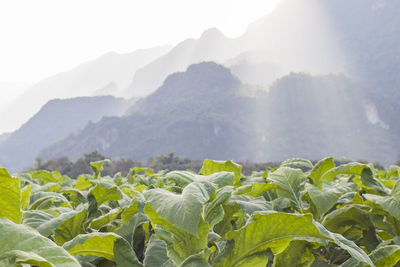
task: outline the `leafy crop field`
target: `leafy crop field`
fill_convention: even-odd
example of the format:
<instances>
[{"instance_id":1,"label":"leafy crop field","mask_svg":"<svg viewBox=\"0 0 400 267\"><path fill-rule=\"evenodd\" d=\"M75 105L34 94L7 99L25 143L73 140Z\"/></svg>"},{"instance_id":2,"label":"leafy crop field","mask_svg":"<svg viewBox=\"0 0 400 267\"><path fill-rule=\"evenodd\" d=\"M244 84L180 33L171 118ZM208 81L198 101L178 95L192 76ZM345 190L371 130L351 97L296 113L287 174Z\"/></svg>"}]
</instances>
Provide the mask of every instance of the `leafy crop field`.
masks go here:
<instances>
[{"instance_id":1,"label":"leafy crop field","mask_svg":"<svg viewBox=\"0 0 400 267\"><path fill-rule=\"evenodd\" d=\"M101 172L105 161L91 163L93 175L80 175L76 181L56 172L34 171L11 176L6 169L0 169L0 266L155 266L253 266L399 266L400 254L400 169L394 166L384 171L378 170L371 165L351 163L336 167L332 158L326 158L314 165L306 159L288 159L278 168L243 176L241 166L229 161L224 162L205 160L199 174L188 171L162 171L155 173L150 169L132 168L126 177L119 175L102 177Z\"/></svg>"}]
</instances>

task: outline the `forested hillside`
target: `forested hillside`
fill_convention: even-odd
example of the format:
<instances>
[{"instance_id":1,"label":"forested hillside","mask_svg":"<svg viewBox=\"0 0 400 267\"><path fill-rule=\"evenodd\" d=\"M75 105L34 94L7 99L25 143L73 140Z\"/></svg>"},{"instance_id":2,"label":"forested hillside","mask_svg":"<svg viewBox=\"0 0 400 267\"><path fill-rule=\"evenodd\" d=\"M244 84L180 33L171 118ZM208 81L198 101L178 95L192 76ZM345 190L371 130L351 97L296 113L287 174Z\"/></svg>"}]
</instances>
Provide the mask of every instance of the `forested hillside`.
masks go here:
<instances>
[{"instance_id":1,"label":"forested hillside","mask_svg":"<svg viewBox=\"0 0 400 267\"><path fill-rule=\"evenodd\" d=\"M397 156L398 151L393 146L399 139L386 122L380 119L379 112L362 85L350 78L343 75L312 76L305 74L291 74L275 82L268 91L245 86L226 69L220 65L210 62L190 66L186 72L170 75L156 92L136 103L129 111L127 116L120 118L106 118L95 124L89 124L80 132L44 150L41 156L46 159L68 155L74 160L84 153L96 150L110 157L127 157L143 161L151 156L173 152L180 156L196 159L207 157L221 159L228 156L236 160L267 161L283 160L292 156L299 156L317 159L330 155L374 161L380 161L385 164L393 163Z\"/></svg>"},{"instance_id":2,"label":"forested hillside","mask_svg":"<svg viewBox=\"0 0 400 267\"><path fill-rule=\"evenodd\" d=\"M53 144L82 129L89 121L93 122L97 122L104 116L117 116L122 114L128 106L128 102L121 98L116 98L109 96L103 96L99 97L82 97L63 100L57 99L49 102L32 118L19 129L11 134L2 142L0 142L0 163L13 171L22 169L32 165L32 164L42 149Z\"/></svg>"}]
</instances>

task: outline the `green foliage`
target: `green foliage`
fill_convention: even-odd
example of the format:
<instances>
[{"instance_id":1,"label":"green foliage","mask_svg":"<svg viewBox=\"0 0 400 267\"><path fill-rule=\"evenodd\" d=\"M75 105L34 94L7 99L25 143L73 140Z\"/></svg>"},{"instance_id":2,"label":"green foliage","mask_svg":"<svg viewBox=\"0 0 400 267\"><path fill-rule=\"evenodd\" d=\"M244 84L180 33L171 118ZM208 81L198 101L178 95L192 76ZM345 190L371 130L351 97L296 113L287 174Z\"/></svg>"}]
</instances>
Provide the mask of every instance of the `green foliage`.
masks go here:
<instances>
[{"instance_id":1,"label":"green foliage","mask_svg":"<svg viewBox=\"0 0 400 267\"><path fill-rule=\"evenodd\" d=\"M22 219L22 214L21 210L22 206L22 196L20 187L20 183L18 179L11 177L11 176L6 169L2 168L0 171L0 217L5 217L16 223L20 223Z\"/></svg>"},{"instance_id":2,"label":"green foliage","mask_svg":"<svg viewBox=\"0 0 400 267\"><path fill-rule=\"evenodd\" d=\"M351 163L335 167L333 158L327 158L315 163L302 159L290 159L274 170L254 172L250 175L243 175L241 166L230 161L221 162L206 160L199 174L191 171L155 171L149 168L133 167L126 175L102 176L103 161L92 163L94 175L80 175L76 181L56 172L38 171L12 176L4 169L0 169L0 203L2 207L0 214L0 265L9 266L80 266L235 266L398 266L400 258L400 184L398 168L392 167L386 170L375 170L371 164Z\"/></svg>"},{"instance_id":3,"label":"green foliage","mask_svg":"<svg viewBox=\"0 0 400 267\"><path fill-rule=\"evenodd\" d=\"M68 267L79 266L77 260L72 257L67 251L53 243L51 240L41 235L36 231L22 224L16 224L5 218L0 218L0 230L1 234L0 243L0 263L9 263L2 266L12 266L15 264L29 264L41 266L63 266Z\"/></svg>"}]
</instances>

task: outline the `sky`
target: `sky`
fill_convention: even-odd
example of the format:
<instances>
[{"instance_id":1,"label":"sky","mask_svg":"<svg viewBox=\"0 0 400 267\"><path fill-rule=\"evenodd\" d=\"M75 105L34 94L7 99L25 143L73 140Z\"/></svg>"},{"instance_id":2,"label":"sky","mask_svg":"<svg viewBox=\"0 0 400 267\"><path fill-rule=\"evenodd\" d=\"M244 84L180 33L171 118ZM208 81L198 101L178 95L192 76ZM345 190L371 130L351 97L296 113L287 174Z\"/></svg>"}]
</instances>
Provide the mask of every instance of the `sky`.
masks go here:
<instances>
[{"instance_id":1,"label":"sky","mask_svg":"<svg viewBox=\"0 0 400 267\"><path fill-rule=\"evenodd\" d=\"M173 45L189 37L198 38L205 29L212 27L217 27L229 37L236 37L241 35L249 24L271 11L279 0L159 0L34 0L0 0L0 82L15 82L32 84L42 79L62 71L66 71L83 62L97 57L109 51L124 52L131 52L137 49L169 44ZM10 97L3 94L3 98Z\"/></svg>"}]
</instances>

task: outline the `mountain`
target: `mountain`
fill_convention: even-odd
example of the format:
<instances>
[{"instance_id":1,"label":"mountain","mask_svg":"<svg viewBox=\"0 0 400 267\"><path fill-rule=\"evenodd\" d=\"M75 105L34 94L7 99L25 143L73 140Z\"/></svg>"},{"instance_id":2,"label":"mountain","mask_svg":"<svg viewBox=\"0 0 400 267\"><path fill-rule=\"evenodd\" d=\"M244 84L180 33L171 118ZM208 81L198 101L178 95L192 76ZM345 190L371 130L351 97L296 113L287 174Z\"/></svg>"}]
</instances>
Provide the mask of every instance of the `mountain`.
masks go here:
<instances>
[{"instance_id":1,"label":"mountain","mask_svg":"<svg viewBox=\"0 0 400 267\"><path fill-rule=\"evenodd\" d=\"M374 88L379 90L379 95L394 97L399 101L400 99L400 78L398 74L400 71L400 18L398 15L400 11L400 2L395 0L353 0L349 1L341 0L336 1L323 1L322 9L330 21L335 23L331 26L336 33L337 38L348 61L351 66L352 74L369 84ZM342 7L346 4L346 8ZM353 14L357 11L357 15Z\"/></svg>"},{"instance_id":2,"label":"mountain","mask_svg":"<svg viewBox=\"0 0 400 267\"><path fill-rule=\"evenodd\" d=\"M189 65L205 61L211 61L222 62L239 54L242 50L240 46L234 40L227 37L216 28L211 28L204 32L199 39L188 39L180 43L164 55L145 66L137 70L130 86L126 90L124 95L128 97L137 92L141 92L141 94L148 94L155 91L159 87L160 87L167 76L175 72L184 71Z\"/></svg>"},{"instance_id":3,"label":"mountain","mask_svg":"<svg viewBox=\"0 0 400 267\"><path fill-rule=\"evenodd\" d=\"M269 61L268 58L263 58L262 55L265 54L261 51L255 50L253 51L247 51L240 54L239 55L224 62L223 65L227 67L231 70L233 74L237 76L243 83L256 85L269 84L276 80L284 75L282 66L277 63Z\"/></svg>"},{"instance_id":4,"label":"mountain","mask_svg":"<svg viewBox=\"0 0 400 267\"><path fill-rule=\"evenodd\" d=\"M207 30L199 39L188 39L174 47L171 51L138 70L135 74L132 83L125 92L126 97L140 91L143 95L155 91L169 74L186 69L189 65L203 61L215 61L231 68L234 73L242 78L244 82L252 84L260 83L270 83L275 79L293 72L304 72L316 75L335 73L345 73L355 77L367 84L372 83L374 87L384 88L382 93L386 95L392 94L400 96L397 89L400 83L398 72L400 48L400 19L397 15L400 10L399 0L349 0L330 1L310 0L305 3L295 0L281 0L275 10L250 25L242 36L232 39L226 37L216 29ZM250 60L244 55L252 54ZM231 63L236 56L236 65Z\"/></svg>"},{"instance_id":5,"label":"mountain","mask_svg":"<svg viewBox=\"0 0 400 267\"><path fill-rule=\"evenodd\" d=\"M221 158L238 157L251 138L251 134L245 127L247 123L243 123L242 115L251 112L253 99L240 96L241 83L231 74L230 70L212 62L206 62L190 66L186 72L173 74L169 76L158 90L148 97L136 103L130 111L130 115L120 118L104 118L98 123L88 125L80 132L44 150L42 156L46 158L68 155L73 158L81 156L83 151L89 151L96 149L108 156L117 157L131 157L137 160L145 160L149 157L162 153L174 151L181 155L198 159L210 156Z\"/></svg>"},{"instance_id":6,"label":"mountain","mask_svg":"<svg viewBox=\"0 0 400 267\"><path fill-rule=\"evenodd\" d=\"M345 73L356 78L371 89L371 93L378 91L380 97L390 96L400 102L400 78L398 74L400 70L400 19L398 15L400 11L400 2L396 0L345 0L331 1L309 0L305 5L302 1L290 0L281 0L275 10L249 26L244 35L234 40L250 51L256 51L258 56L280 65L284 73L295 72L305 72L313 74Z\"/></svg>"},{"instance_id":7,"label":"mountain","mask_svg":"<svg viewBox=\"0 0 400 267\"><path fill-rule=\"evenodd\" d=\"M15 98L17 97L25 91L30 87L30 84L26 83L14 82L0 82L0 92L3 94L9 96L6 98L2 97L1 99L0 97L0 107L2 107L7 104Z\"/></svg>"},{"instance_id":8,"label":"mountain","mask_svg":"<svg viewBox=\"0 0 400 267\"><path fill-rule=\"evenodd\" d=\"M400 140L400 135L393 131L390 124L381 117L381 112L362 84L353 79L343 75L328 75L314 76L293 73L278 80L273 84L262 102L261 114L258 119L262 130L260 137L263 141L260 157L270 160L283 160L290 157L301 157L318 159L329 156L357 159L366 159L370 161L379 161L385 164L392 164L397 157L398 151L394 144L398 144Z\"/></svg>"},{"instance_id":9,"label":"mountain","mask_svg":"<svg viewBox=\"0 0 400 267\"><path fill-rule=\"evenodd\" d=\"M8 168L12 171L21 170L26 167L32 166L36 157L42 149L54 143L83 128L89 121L96 122L100 120L103 116L116 116L124 113L128 105L127 101L120 98L115 98L111 96L100 96L96 97L82 97L62 100L60 99L52 100L43 106L40 111L36 114L26 123L16 131L8 135L6 139L0 143L0 164Z\"/></svg>"},{"instance_id":10,"label":"mountain","mask_svg":"<svg viewBox=\"0 0 400 267\"><path fill-rule=\"evenodd\" d=\"M332 1L309 0L306 4L302 1L290 0L281 0L277 6L273 11L257 21L249 25L245 33L234 41L238 43L248 51L255 51L259 56L269 61L280 65L285 74L292 72L304 72L314 74L323 74L347 71L347 65L346 58L342 55L341 45L335 33L331 28L332 21L329 21L324 11L321 7L326 2L336 2Z\"/></svg>"},{"instance_id":11,"label":"mountain","mask_svg":"<svg viewBox=\"0 0 400 267\"><path fill-rule=\"evenodd\" d=\"M245 86L226 68L211 61L190 66L187 71L170 75L159 89L151 95L137 102L129 111L129 115L119 118L105 118L97 123L90 123L81 131L45 149L41 155L45 158L57 157L67 155L74 159L94 149L110 157L130 157L136 160L145 160L149 157L163 153L174 152L181 156L197 159L207 158L261 161L272 160L281 160L292 157L304 157L318 159L329 155L382 162L386 164L392 163L396 158L397 152L393 144L399 141L399 137L392 133L386 122L381 120L379 111L360 83L344 75L334 75L312 76L308 74L290 74L278 80L266 91L258 91L251 87Z\"/></svg>"},{"instance_id":12,"label":"mountain","mask_svg":"<svg viewBox=\"0 0 400 267\"><path fill-rule=\"evenodd\" d=\"M136 160L145 160L150 156L171 152L195 159L207 157L226 159L261 161L270 160L281 160L291 157L321 158L326 156L345 157L391 163L397 158L400 140L400 125L397 118L400 113L400 92L399 88L400 56L400 2L395 0L348 0L328 1L310 0L305 3L295 0L281 0L277 8L271 13L250 25L243 35L234 39L226 37L217 29L208 30L198 39L187 39L167 52L137 69L130 84L124 92L124 96L151 94L128 109L126 116L118 118L105 118L96 123L90 123L82 130L56 143L51 144L40 154L45 158L66 155L74 159L95 149L108 156L115 157L131 157ZM117 82L109 80L95 89L94 94L107 94L121 88ZM226 67L210 62L201 61L214 61Z\"/></svg>"},{"instance_id":13,"label":"mountain","mask_svg":"<svg viewBox=\"0 0 400 267\"><path fill-rule=\"evenodd\" d=\"M3 133L5 134L0 134L0 143L6 141L11 134L9 133Z\"/></svg>"},{"instance_id":14,"label":"mountain","mask_svg":"<svg viewBox=\"0 0 400 267\"><path fill-rule=\"evenodd\" d=\"M143 66L167 52L171 48L168 46L162 46L149 49L138 50L131 53L121 54L113 52L108 53L94 60L83 63L71 70L57 74L41 81L30 88L13 102L1 111L0 121L0 125L5 125L9 120L6 114L13 114L12 119L14 126L18 127L36 113L47 102L52 99L59 98L68 98L81 96L110 95L118 96L123 88L127 87L137 69Z\"/></svg>"},{"instance_id":15,"label":"mountain","mask_svg":"<svg viewBox=\"0 0 400 267\"><path fill-rule=\"evenodd\" d=\"M13 102L15 98L24 93L30 86L30 84L15 82L0 82L0 91L2 95L7 97L0 97L0 120L4 123L0 123L0 133L3 133L11 131L20 125L11 117L1 115L1 114L5 114L5 107L9 105Z\"/></svg>"}]
</instances>

